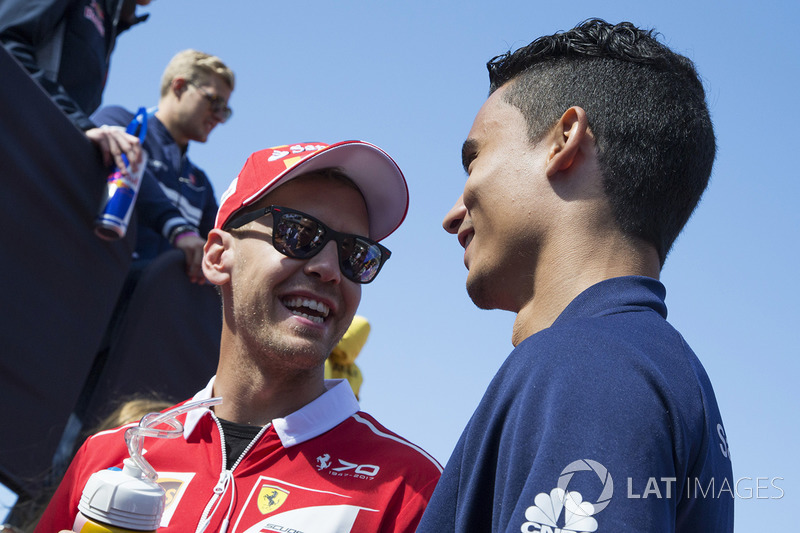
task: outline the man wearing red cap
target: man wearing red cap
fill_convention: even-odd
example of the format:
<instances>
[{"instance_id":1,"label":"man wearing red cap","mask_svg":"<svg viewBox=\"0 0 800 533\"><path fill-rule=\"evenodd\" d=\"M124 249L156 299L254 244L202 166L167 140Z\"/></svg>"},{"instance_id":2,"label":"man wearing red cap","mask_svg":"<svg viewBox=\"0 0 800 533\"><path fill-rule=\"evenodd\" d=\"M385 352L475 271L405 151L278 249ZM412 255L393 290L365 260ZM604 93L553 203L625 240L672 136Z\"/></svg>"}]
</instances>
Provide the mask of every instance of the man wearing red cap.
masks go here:
<instances>
[{"instance_id":1,"label":"man wearing red cap","mask_svg":"<svg viewBox=\"0 0 800 533\"><path fill-rule=\"evenodd\" d=\"M203 270L207 279L219 287L224 309L218 373L194 400L221 396L223 404L182 414L183 438L146 440L144 458L152 464L168 497L160 524L164 531L414 531L439 477L442 467L421 449L385 428L360 409L347 381L324 381L324 362L353 319L360 300L361 285L372 281L391 254L379 241L399 227L407 212L408 194L404 177L394 161L381 149L359 140L334 144L308 143L275 147L252 154L226 193L204 249ZM79 451L36 531L49 532L72 528L82 490L89 476L98 470L120 466L127 453L121 428L92 436Z\"/></svg>"}]
</instances>

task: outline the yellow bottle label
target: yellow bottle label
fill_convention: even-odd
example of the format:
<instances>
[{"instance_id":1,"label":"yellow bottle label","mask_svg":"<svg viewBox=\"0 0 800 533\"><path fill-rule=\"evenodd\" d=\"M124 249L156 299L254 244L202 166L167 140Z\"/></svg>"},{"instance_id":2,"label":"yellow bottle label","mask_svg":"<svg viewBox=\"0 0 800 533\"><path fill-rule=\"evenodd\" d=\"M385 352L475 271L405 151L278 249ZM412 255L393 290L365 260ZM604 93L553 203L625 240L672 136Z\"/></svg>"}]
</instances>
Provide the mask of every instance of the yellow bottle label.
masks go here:
<instances>
[{"instance_id":1,"label":"yellow bottle label","mask_svg":"<svg viewBox=\"0 0 800 533\"><path fill-rule=\"evenodd\" d=\"M80 533L148 533L145 532L118 527L99 523L92 520L88 519L83 515L79 513L76 518L73 528L73 532Z\"/></svg>"}]
</instances>

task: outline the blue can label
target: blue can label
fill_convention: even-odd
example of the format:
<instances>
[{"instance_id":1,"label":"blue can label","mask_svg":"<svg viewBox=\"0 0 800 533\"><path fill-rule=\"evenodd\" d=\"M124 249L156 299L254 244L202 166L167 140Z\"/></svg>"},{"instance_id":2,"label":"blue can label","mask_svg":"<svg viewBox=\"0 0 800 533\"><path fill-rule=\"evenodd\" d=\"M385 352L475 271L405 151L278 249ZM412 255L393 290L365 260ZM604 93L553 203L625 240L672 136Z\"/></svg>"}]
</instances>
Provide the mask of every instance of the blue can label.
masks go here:
<instances>
[{"instance_id":1,"label":"blue can label","mask_svg":"<svg viewBox=\"0 0 800 533\"><path fill-rule=\"evenodd\" d=\"M95 233L100 237L106 240L114 240L124 237L130 220L147 160L147 153L142 151L142 162L136 174L132 173L126 157L123 153L122 158L127 166L125 175L117 168L108 176L105 196L102 200L98 215L95 220ZM137 136L143 145L147 129L147 110L142 106L129 124L125 131L129 134Z\"/></svg>"},{"instance_id":2,"label":"blue can label","mask_svg":"<svg viewBox=\"0 0 800 533\"><path fill-rule=\"evenodd\" d=\"M124 237L132 214L146 162L147 154L143 152L143 159L139 172L126 176L117 169L107 177L106 194L99 213L95 221L95 231L98 236L107 240L114 240Z\"/></svg>"}]
</instances>

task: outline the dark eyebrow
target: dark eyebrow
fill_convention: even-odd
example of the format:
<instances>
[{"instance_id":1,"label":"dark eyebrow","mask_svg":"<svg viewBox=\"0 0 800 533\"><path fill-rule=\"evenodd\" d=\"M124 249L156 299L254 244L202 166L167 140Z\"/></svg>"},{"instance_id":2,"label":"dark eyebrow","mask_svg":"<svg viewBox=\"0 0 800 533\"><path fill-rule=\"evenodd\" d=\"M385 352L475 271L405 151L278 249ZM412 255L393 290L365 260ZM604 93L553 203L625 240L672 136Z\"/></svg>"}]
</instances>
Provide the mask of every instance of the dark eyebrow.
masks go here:
<instances>
[{"instance_id":1,"label":"dark eyebrow","mask_svg":"<svg viewBox=\"0 0 800 533\"><path fill-rule=\"evenodd\" d=\"M469 166L472 161L476 155L478 146L478 142L474 139L469 138L465 141L462 146L462 164L464 169L467 174L469 173Z\"/></svg>"}]
</instances>

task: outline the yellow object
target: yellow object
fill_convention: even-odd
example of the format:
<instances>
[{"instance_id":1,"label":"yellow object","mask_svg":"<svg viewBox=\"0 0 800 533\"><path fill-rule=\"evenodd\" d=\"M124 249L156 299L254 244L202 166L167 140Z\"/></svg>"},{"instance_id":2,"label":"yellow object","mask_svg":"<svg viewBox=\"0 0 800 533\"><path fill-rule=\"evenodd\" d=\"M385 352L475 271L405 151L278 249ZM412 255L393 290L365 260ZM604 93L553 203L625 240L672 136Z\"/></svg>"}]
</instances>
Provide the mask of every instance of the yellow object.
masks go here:
<instances>
[{"instance_id":1,"label":"yellow object","mask_svg":"<svg viewBox=\"0 0 800 533\"><path fill-rule=\"evenodd\" d=\"M355 361L366 342L371 328L366 318L356 315L342 339L332 351L325 363L325 369L324 373L326 379L335 379L342 378L347 379L358 399L360 387L363 382L363 376Z\"/></svg>"},{"instance_id":2,"label":"yellow object","mask_svg":"<svg viewBox=\"0 0 800 533\"><path fill-rule=\"evenodd\" d=\"M348 329L341 340L332 351L328 359L340 365L346 365L353 364L366 342L371 329L369 323L366 318L356 315L353 319Z\"/></svg>"},{"instance_id":3,"label":"yellow object","mask_svg":"<svg viewBox=\"0 0 800 533\"><path fill-rule=\"evenodd\" d=\"M145 532L114 526L99 523L87 518L81 514L78 514L75 521L75 526L73 527L73 531L78 531L81 533L145 533Z\"/></svg>"}]
</instances>

